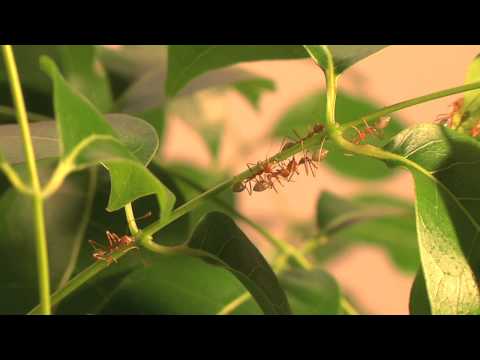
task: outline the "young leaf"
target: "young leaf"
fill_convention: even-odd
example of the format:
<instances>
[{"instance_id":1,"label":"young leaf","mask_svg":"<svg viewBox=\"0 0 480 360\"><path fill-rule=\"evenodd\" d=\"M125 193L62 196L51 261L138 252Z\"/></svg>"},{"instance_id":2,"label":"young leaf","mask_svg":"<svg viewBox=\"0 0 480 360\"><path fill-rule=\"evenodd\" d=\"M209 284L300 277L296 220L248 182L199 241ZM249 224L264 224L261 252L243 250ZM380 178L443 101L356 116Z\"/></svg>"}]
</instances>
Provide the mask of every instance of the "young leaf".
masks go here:
<instances>
[{"instance_id":1,"label":"young leaf","mask_svg":"<svg viewBox=\"0 0 480 360\"><path fill-rule=\"evenodd\" d=\"M267 262L260 253L233 221L227 216L221 213L209 213L197 226L188 244L189 248L197 251L202 255L221 264L233 273L249 291L262 309L267 314L290 314L290 308L286 297L274 273Z\"/></svg>"},{"instance_id":2,"label":"young leaf","mask_svg":"<svg viewBox=\"0 0 480 360\"><path fill-rule=\"evenodd\" d=\"M428 124L424 124L405 130L397 136L384 148L388 151L404 156L403 166L407 165L414 177L416 190L416 215L418 238L422 267L431 308L433 314L471 314L480 310L480 294L478 281L480 258L480 248L478 244L480 237L480 195L479 190L480 174L478 167L480 156L480 144L472 138L457 133L444 127Z\"/></svg>"},{"instance_id":3,"label":"young leaf","mask_svg":"<svg viewBox=\"0 0 480 360\"><path fill-rule=\"evenodd\" d=\"M317 269L311 271L307 271L299 269L292 269L280 276L280 283L286 292L290 304L295 315L335 315L339 313L340 309L340 290L337 283L333 277L324 271Z\"/></svg>"},{"instance_id":4,"label":"young leaf","mask_svg":"<svg viewBox=\"0 0 480 360\"><path fill-rule=\"evenodd\" d=\"M142 196L156 194L162 211L161 218L167 217L172 209L175 202L175 197L168 189L145 168L119 139L113 129L100 113L82 96L76 93L65 80L54 63L44 56L41 60L42 67L51 76L54 86L54 101L62 154L60 168L66 173L96 164L101 163L107 167L112 175L111 180L112 189L108 207L111 212L117 210ZM129 183L128 180L136 182Z\"/></svg>"},{"instance_id":5,"label":"young leaf","mask_svg":"<svg viewBox=\"0 0 480 360\"><path fill-rule=\"evenodd\" d=\"M273 81L269 79L263 78L258 78L256 79L241 81L235 84L234 87L239 93L245 97L256 110L258 110L260 105L260 99L264 92L271 91L275 91L275 85Z\"/></svg>"},{"instance_id":6,"label":"young leaf","mask_svg":"<svg viewBox=\"0 0 480 360\"><path fill-rule=\"evenodd\" d=\"M328 45L328 49L333 57L335 73L340 74L354 64L388 46L385 45ZM328 60L326 49L321 45L304 45L310 55L321 68L325 71L328 67Z\"/></svg>"},{"instance_id":7,"label":"young leaf","mask_svg":"<svg viewBox=\"0 0 480 360\"><path fill-rule=\"evenodd\" d=\"M298 45L170 45L168 51L168 72L166 86L166 90L167 96L172 97L174 96L193 79L205 72L242 62L264 60L287 59L295 59L308 57L307 53L303 47Z\"/></svg>"},{"instance_id":8,"label":"young leaf","mask_svg":"<svg viewBox=\"0 0 480 360\"><path fill-rule=\"evenodd\" d=\"M111 110L113 102L112 94L108 78L102 64L97 60L96 53L96 48L92 45L60 45L61 62L65 77L71 86L86 97L103 113Z\"/></svg>"},{"instance_id":9,"label":"young leaf","mask_svg":"<svg viewBox=\"0 0 480 360\"><path fill-rule=\"evenodd\" d=\"M326 94L322 91L318 91L305 97L295 104L282 115L273 130L270 136L279 138L288 137L296 141L297 138L293 130L303 136L308 132L315 123L326 123L324 118L326 111ZM354 156L347 156L344 151L336 146L330 141L326 144L330 151L328 156L324 163L340 174L357 179L374 181L388 177L395 173L386 167L381 163L373 159L363 157L360 159ZM338 123L343 124L357 119L362 116L377 110L380 106L374 104L367 100L350 96L344 93L337 93L337 103L336 116ZM388 139L403 129L403 126L398 118L393 117L389 125L385 130L383 140L377 139L373 135L369 139L369 143L379 146L385 144ZM353 128L349 136L353 139L356 135Z\"/></svg>"},{"instance_id":10,"label":"young leaf","mask_svg":"<svg viewBox=\"0 0 480 360\"><path fill-rule=\"evenodd\" d=\"M419 264L414 213L413 206L401 200L385 196L362 196L347 200L325 191L320 197L317 206L317 223L321 231L329 237L329 242L314 253L318 260L324 260L347 246L357 243L366 243L376 245L385 249L394 262L401 270L412 273L417 271Z\"/></svg>"},{"instance_id":11,"label":"young leaf","mask_svg":"<svg viewBox=\"0 0 480 360\"><path fill-rule=\"evenodd\" d=\"M120 140L136 158L144 164L148 164L155 154L158 148L158 139L152 126L140 119L135 117L123 114L107 114L105 118L117 134ZM60 145L57 133L57 125L52 121L46 121L30 124L30 130L35 150L36 159L52 158L53 157L58 158L61 156L60 149ZM4 154L9 163L14 164L25 162L24 158L23 143L19 126L15 124L0 125L0 149Z\"/></svg>"}]
</instances>

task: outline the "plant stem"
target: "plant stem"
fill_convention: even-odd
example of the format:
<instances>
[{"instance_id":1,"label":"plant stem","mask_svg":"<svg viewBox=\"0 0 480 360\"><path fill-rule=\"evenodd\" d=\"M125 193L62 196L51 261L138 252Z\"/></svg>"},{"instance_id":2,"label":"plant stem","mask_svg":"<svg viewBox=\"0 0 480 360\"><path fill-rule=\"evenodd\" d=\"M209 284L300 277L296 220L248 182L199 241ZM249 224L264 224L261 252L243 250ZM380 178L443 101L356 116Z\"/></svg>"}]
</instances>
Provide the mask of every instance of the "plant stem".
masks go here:
<instances>
[{"instance_id":1,"label":"plant stem","mask_svg":"<svg viewBox=\"0 0 480 360\"><path fill-rule=\"evenodd\" d=\"M426 95L404 101L384 108L380 110L364 116L358 119L348 123L344 124L340 127L340 130L343 131L353 126L361 124L365 121L373 120L390 114L409 107L448 96L460 93L480 89L480 82L476 82L469 84L436 92Z\"/></svg>"},{"instance_id":2,"label":"plant stem","mask_svg":"<svg viewBox=\"0 0 480 360\"><path fill-rule=\"evenodd\" d=\"M131 235L135 236L139 231L138 226L137 226L133 210L132 205L133 204L129 203L124 207L128 225Z\"/></svg>"},{"instance_id":3,"label":"plant stem","mask_svg":"<svg viewBox=\"0 0 480 360\"><path fill-rule=\"evenodd\" d=\"M40 182L37 169L34 150L29 127L26 109L17 68L13 52L11 45L3 45L2 49L12 94L15 106L17 118L21 131L22 135L25 155L27 162L33 194L32 196L33 200L35 223L36 237L36 250L41 311L42 314L51 314L50 293L50 285L48 259L48 254L44 216L43 201Z\"/></svg>"}]
</instances>

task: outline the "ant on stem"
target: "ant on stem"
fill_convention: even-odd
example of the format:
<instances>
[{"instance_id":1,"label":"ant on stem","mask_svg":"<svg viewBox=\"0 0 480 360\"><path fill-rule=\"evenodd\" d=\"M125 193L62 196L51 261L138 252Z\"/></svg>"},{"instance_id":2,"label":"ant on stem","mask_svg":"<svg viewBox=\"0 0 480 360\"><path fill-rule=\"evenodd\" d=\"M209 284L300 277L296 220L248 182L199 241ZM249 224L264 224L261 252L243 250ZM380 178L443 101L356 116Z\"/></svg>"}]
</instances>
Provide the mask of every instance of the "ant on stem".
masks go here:
<instances>
[{"instance_id":1,"label":"ant on stem","mask_svg":"<svg viewBox=\"0 0 480 360\"><path fill-rule=\"evenodd\" d=\"M354 145L358 145L362 142L365 141L368 135L373 135L381 139L383 136L384 129L388 126L391 120L391 117L385 116L378 119L373 127L365 120L363 120L365 127L364 131L358 130L360 129L352 124L352 128L357 132L357 137L354 141Z\"/></svg>"},{"instance_id":2,"label":"ant on stem","mask_svg":"<svg viewBox=\"0 0 480 360\"><path fill-rule=\"evenodd\" d=\"M100 261L106 261L109 265L113 262L117 262L113 255L119 252L125 253L131 250L135 249L139 249L135 244L135 239L128 235L119 236L115 233L106 230L106 235L108 242L107 246L102 245L97 242L93 240L88 240L94 250L92 256L95 260ZM151 216L151 212L146 213L148 214L134 220L140 220L145 218Z\"/></svg>"},{"instance_id":3,"label":"ant on stem","mask_svg":"<svg viewBox=\"0 0 480 360\"><path fill-rule=\"evenodd\" d=\"M480 119L475 126L471 129L471 136L475 138L479 137L480 135Z\"/></svg>"},{"instance_id":4,"label":"ant on stem","mask_svg":"<svg viewBox=\"0 0 480 360\"><path fill-rule=\"evenodd\" d=\"M451 104L448 107L452 109L449 113L443 114L438 115L436 119L435 118L435 123L438 124L446 126L450 128L451 128L453 124L452 124L454 116L463 108L464 103L464 99L460 98L455 101Z\"/></svg>"},{"instance_id":5,"label":"ant on stem","mask_svg":"<svg viewBox=\"0 0 480 360\"><path fill-rule=\"evenodd\" d=\"M294 129L293 131L298 140L285 141L288 139L284 138L281 145L281 152L282 152L298 144L302 146L303 157L297 162L295 155L290 159L286 165L281 161L265 159L263 162L251 163L246 164L252 174L242 181L233 184L231 189L235 192L242 192L247 190L250 196L254 192L262 192L271 189L278 193L274 180L278 182L283 188L282 178L288 182L291 182L294 175L300 175L298 167L304 163L307 177L309 168L313 176L315 176L316 162L320 162L326 158L328 151L323 149L325 138L323 140L320 150L313 152L310 157L309 152L304 148L304 141L313 136L324 131L324 125L317 123L312 128L303 138ZM251 166L255 166L259 169L255 172ZM252 182L256 183L252 186Z\"/></svg>"}]
</instances>

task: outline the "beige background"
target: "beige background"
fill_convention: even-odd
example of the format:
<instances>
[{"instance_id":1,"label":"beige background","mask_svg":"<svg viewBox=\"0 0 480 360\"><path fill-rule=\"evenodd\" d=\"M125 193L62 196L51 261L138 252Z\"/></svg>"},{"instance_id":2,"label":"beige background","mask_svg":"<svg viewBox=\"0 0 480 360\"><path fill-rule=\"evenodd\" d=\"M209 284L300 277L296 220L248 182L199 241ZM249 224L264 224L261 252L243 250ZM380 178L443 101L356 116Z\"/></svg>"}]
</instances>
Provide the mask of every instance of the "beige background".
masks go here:
<instances>
[{"instance_id":1,"label":"beige background","mask_svg":"<svg viewBox=\"0 0 480 360\"><path fill-rule=\"evenodd\" d=\"M260 141L283 113L293 104L312 92L324 87L323 73L309 60L273 61L244 64L239 67L273 79L278 90L263 96L259 112L255 111L235 92L231 91L219 101L213 101L207 109L212 117L227 119L219 166L237 173L244 170L246 163L264 159L267 153L272 154L279 148L277 143ZM359 95L383 106L436 91L463 84L468 65L480 51L480 45L470 46L392 46L366 59L346 72L340 84L340 88L351 95ZM340 177L323 167L316 178L301 176L278 194L271 192L259 193L252 197L243 192L238 198L240 210L266 227L275 235L280 237L285 235L285 225L287 221L312 221L319 192L326 190L345 196L362 191L383 191L413 200L413 186L409 175L403 172L386 183L362 183ZM396 270L383 252L373 247L358 246L327 264L327 268L337 279L344 290L353 295L358 303L368 314L407 314L409 291L413 278ZM211 161L208 152L198 135L179 118L174 116L170 121L164 155L169 160L178 159L187 160L205 166ZM421 105L399 112L399 117L409 124L431 121L439 114L447 112L449 104L459 96L455 96ZM268 254L269 248L259 236L247 226L242 229ZM252 144L255 150L246 157L238 150L242 143Z\"/></svg>"}]
</instances>

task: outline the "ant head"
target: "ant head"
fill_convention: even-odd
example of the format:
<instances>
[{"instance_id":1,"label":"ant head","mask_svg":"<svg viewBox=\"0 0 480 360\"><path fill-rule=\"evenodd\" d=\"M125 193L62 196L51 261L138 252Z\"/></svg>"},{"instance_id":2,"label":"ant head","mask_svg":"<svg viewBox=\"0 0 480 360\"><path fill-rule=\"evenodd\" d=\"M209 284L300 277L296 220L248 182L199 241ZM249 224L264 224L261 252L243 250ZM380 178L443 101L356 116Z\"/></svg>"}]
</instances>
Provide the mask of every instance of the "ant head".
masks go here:
<instances>
[{"instance_id":1,"label":"ant head","mask_svg":"<svg viewBox=\"0 0 480 360\"><path fill-rule=\"evenodd\" d=\"M313 131L316 133L321 133L324 129L325 128L323 124L317 123L313 126Z\"/></svg>"},{"instance_id":2,"label":"ant head","mask_svg":"<svg viewBox=\"0 0 480 360\"><path fill-rule=\"evenodd\" d=\"M282 151L284 151L294 146L296 144L293 142L288 142L284 144L281 150Z\"/></svg>"}]
</instances>

